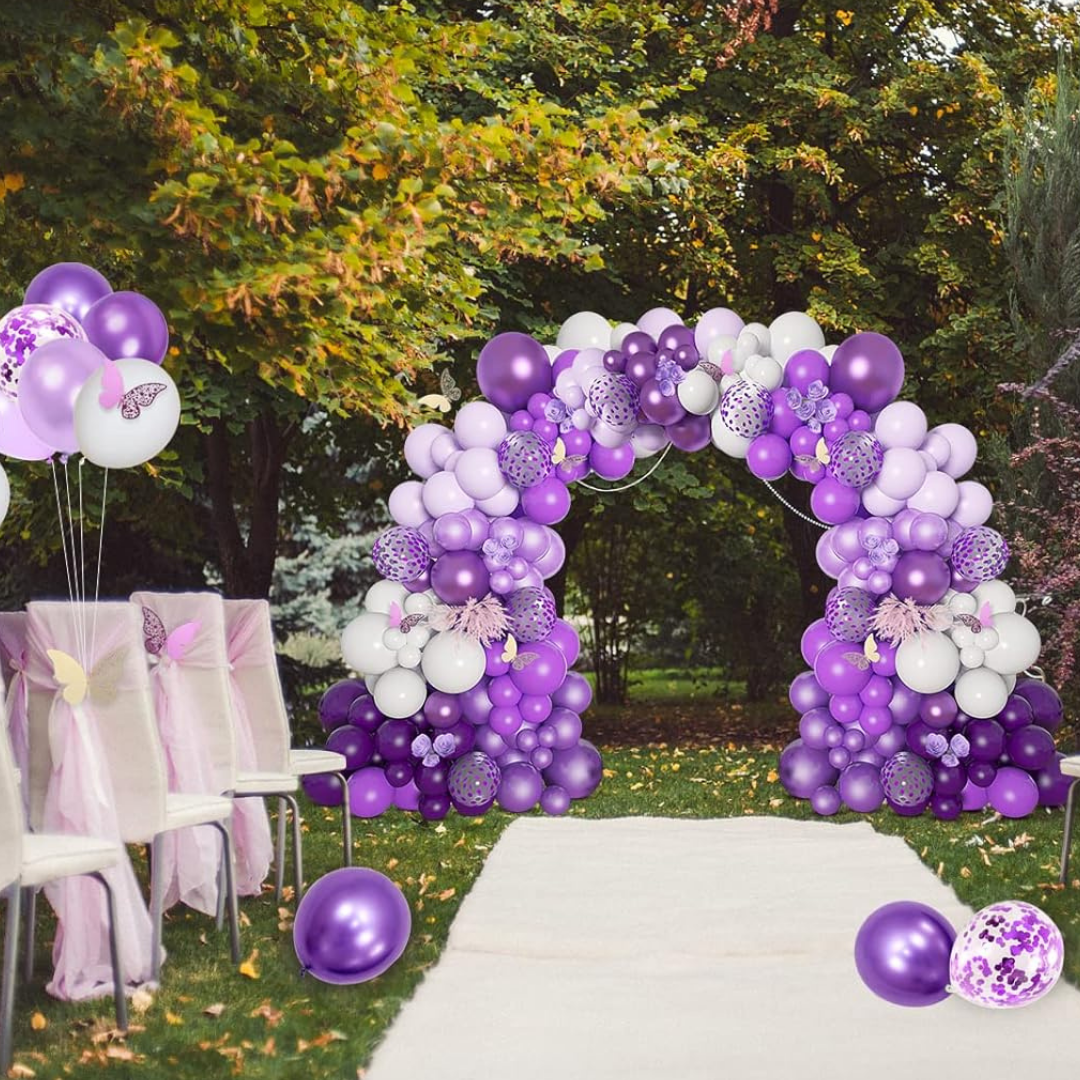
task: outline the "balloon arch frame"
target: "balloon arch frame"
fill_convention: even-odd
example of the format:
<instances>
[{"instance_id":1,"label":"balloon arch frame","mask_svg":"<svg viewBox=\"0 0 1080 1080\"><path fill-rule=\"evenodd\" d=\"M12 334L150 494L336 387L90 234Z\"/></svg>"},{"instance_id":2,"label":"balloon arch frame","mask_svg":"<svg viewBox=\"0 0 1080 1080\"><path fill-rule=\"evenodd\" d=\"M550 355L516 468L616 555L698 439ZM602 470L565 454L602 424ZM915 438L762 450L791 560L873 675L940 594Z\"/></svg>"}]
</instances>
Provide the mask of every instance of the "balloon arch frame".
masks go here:
<instances>
[{"instance_id":1,"label":"balloon arch frame","mask_svg":"<svg viewBox=\"0 0 1080 1080\"><path fill-rule=\"evenodd\" d=\"M880 808L947 819L988 806L1011 818L1066 800L1053 733L1063 718L1059 696L1032 670L1041 649L1040 635L1001 576L1010 553L1002 535L986 525L994 505L986 486L964 478L977 458L976 438L958 423L931 426L916 403L897 400L906 374L900 349L881 333L862 332L829 346L819 325L803 311L748 325L727 307L706 311L691 328L671 309L654 308L636 323L615 325L592 311L576 313L563 324L553 346L516 332L498 334L479 353L476 376L484 399L461 405L449 426L425 422L405 439L405 459L418 478L399 484L388 498L393 525L379 536L371 554L382 578L366 594L363 611L341 635L344 660L365 678L334 684L319 704L330 747L347 755L352 812L370 818L395 805L437 820L452 811L474 816L497 804L507 811L561 813L596 789L603 775L600 754L582 735L581 716L592 700L589 683L572 669L580 651L576 632L558 613L544 582L561 568L566 552L554 528L570 509L570 486L593 473L606 481L623 481L638 462L671 448L693 453L711 443L768 484L789 472L811 486L810 509L823 531L817 550L819 566L837 583L800 643L807 669L792 681L789 700L799 716L799 736L780 753L779 776L787 791L823 815ZM309 778L304 783L313 799L331 805L343 799L331 778ZM458 392L444 378L441 390L420 403L448 413Z\"/></svg>"}]
</instances>

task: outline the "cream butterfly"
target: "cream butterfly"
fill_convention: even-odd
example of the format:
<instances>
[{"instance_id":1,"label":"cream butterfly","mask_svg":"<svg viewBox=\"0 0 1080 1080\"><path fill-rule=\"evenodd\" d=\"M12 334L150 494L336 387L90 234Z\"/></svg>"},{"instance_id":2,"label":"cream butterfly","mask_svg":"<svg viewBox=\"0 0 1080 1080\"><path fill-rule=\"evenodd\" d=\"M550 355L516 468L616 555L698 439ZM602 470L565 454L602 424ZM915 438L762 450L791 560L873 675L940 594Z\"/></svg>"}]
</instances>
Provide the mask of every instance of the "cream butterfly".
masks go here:
<instances>
[{"instance_id":1,"label":"cream butterfly","mask_svg":"<svg viewBox=\"0 0 1080 1080\"><path fill-rule=\"evenodd\" d=\"M61 696L66 703L74 707L79 705L89 696L105 705L116 699L118 692L118 683L125 659L124 649L118 649L103 658L97 667L88 675L77 660L62 650L50 649L47 654L53 666L53 677L61 689Z\"/></svg>"},{"instance_id":2,"label":"cream butterfly","mask_svg":"<svg viewBox=\"0 0 1080 1080\"><path fill-rule=\"evenodd\" d=\"M510 663L514 670L520 671L537 659L539 654L535 652L527 652L519 653L517 642L513 635L508 635L506 641L504 650L501 655L502 662Z\"/></svg>"},{"instance_id":3,"label":"cream butterfly","mask_svg":"<svg viewBox=\"0 0 1080 1080\"><path fill-rule=\"evenodd\" d=\"M449 371L445 369L440 373L440 393L424 395L417 400L420 406L446 413L450 412L453 402L460 400L462 394Z\"/></svg>"},{"instance_id":4,"label":"cream butterfly","mask_svg":"<svg viewBox=\"0 0 1080 1080\"><path fill-rule=\"evenodd\" d=\"M561 438L556 439L552 452L552 464L558 465L564 462L569 465L575 465L585 461L586 455L567 455L565 444Z\"/></svg>"}]
</instances>

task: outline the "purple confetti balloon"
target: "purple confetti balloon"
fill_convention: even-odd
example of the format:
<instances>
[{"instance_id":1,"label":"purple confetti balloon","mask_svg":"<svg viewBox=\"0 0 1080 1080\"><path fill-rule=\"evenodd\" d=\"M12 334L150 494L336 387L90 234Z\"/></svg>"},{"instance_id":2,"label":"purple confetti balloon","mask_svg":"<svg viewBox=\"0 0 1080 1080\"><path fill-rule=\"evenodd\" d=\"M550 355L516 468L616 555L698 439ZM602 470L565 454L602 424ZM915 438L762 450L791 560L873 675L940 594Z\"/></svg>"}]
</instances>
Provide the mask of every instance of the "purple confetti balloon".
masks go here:
<instances>
[{"instance_id":1,"label":"purple confetti balloon","mask_svg":"<svg viewBox=\"0 0 1080 1080\"><path fill-rule=\"evenodd\" d=\"M378 537L372 551L372 558L378 571L386 579L403 583L416 580L427 570L431 560L430 548L424 538L414 527L396 526L387 530Z\"/></svg>"},{"instance_id":2,"label":"purple confetti balloon","mask_svg":"<svg viewBox=\"0 0 1080 1080\"><path fill-rule=\"evenodd\" d=\"M902 807L912 807L926 804L933 792L933 771L924 759L911 751L901 751L888 759L881 770L881 780L886 796L890 802Z\"/></svg>"},{"instance_id":3,"label":"purple confetti balloon","mask_svg":"<svg viewBox=\"0 0 1080 1080\"><path fill-rule=\"evenodd\" d=\"M557 615L554 597L548 589L541 587L526 587L510 594L504 601L510 631L519 642L535 642L547 638L557 619Z\"/></svg>"},{"instance_id":4,"label":"purple confetti balloon","mask_svg":"<svg viewBox=\"0 0 1080 1080\"><path fill-rule=\"evenodd\" d=\"M627 374L606 371L592 381L587 393L588 412L620 434L631 432L637 425L637 412L640 401L639 388Z\"/></svg>"},{"instance_id":5,"label":"purple confetti balloon","mask_svg":"<svg viewBox=\"0 0 1080 1080\"><path fill-rule=\"evenodd\" d=\"M865 641L872 630L876 607L874 599L866 590L853 587L832 589L826 602L825 619L830 633L838 640L852 643Z\"/></svg>"},{"instance_id":6,"label":"purple confetti balloon","mask_svg":"<svg viewBox=\"0 0 1080 1080\"><path fill-rule=\"evenodd\" d=\"M981 909L958 936L952 951L949 970L951 985L958 994L973 1004L988 1008L1012 1008L1026 1006L1044 996L1057 982L1063 968L1064 946L1061 932L1052 920L1036 906L1020 901L1005 901Z\"/></svg>"},{"instance_id":7,"label":"purple confetti balloon","mask_svg":"<svg viewBox=\"0 0 1080 1080\"><path fill-rule=\"evenodd\" d=\"M488 805L494 800L500 783L501 775L498 766L488 755L480 751L472 751L457 760L451 768L448 783L449 794L454 804L467 808L474 808Z\"/></svg>"},{"instance_id":8,"label":"purple confetti balloon","mask_svg":"<svg viewBox=\"0 0 1080 1080\"><path fill-rule=\"evenodd\" d=\"M0 321L0 391L13 397L17 396L17 388L23 365L36 348L47 342L61 337L87 341L87 335L76 318L60 308L43 304L27 304L10 310Z\"/></svg>"},{"instance_id":9,"label":"purple confetti balloon","mask_svg":"<svg viewBox=\"0 0 1080 1080\"><path fill-rule=\"evenodd\" d=\"M512 431L499 445L497 453L498 466L512 485L522 489L533 487L545 480L553 472L552 448L546 441L532 431Z\"/></svg>"},{"instance_id":10,"label":"purple confetti balloon","mask_svg":"<svg viewBox=\"0 0 1080 1080\"><path fill-rule=\"evenodd\" d=\"M721 417L730 431L747 439L753 439L767 430L774 414L775 406L771 393L759 384L748 380L743 380L731 386L725 393L720 404Z\"/></svg>"},{"instance_id":11,"label":"purple confetti balloon","mask_svg":"<svg viewBox=\"0 0 1080 1080\"><path fill-rule=\"evenodd\" d=\"M882 446L874 436L865 431L847 431L829 449L828 473L844 486L857 489L865 487L875 479L882 468L884 453Z\"/></svg>"},{"instance_id":12,"label":"purple confetti balloon","mask_svg":"<svg viewBox=\"0 0 1080 1080\"><path fill-rule=\"evenodd\" d=\"M951 557L953 567L964 579L974 582L985 582L999 577L1009 559L1009 550L1006 540L995 530L982 525L966 530L958 537L953 546Z\"/></svg>"}]
</instances>

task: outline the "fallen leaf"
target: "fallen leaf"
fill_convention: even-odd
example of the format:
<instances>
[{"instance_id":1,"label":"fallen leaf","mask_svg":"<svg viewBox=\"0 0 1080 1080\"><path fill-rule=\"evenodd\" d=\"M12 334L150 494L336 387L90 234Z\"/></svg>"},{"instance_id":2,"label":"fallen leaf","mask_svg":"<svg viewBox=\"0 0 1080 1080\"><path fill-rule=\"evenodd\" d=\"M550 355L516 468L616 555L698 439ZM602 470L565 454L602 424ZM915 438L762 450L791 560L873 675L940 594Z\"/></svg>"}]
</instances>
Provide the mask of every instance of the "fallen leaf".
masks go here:
<instances>
[{"instance_id":1,"label":"fallen leaf","mask_svg":"<svg viewBox=\"0 0 1080 1080\"><path fill-rule=\"evenodd\" d=\"M960 869L960 873L961 877L966 878L970 878L972 875L972 871L967 867L965 866Z\"/></svg>"},{"instance_id":2,"label":"fallen leaf","mask_svg":"<svg viewBox=\"0 0 1080 1080\"><path fill-rule=\"evenodd\" d=\"M767 782L771 783L775 783L778 779L778 772L774 769L769 771L766 778Z\"/></svg>"},{"instance_id":3,"label":"fallen leaf","mask_svg":"<svg viewBox=\"0 0 1080 1080\"><path fill-rule=\"evenodd\" d=\"M215 1019L219 1018L225 1010L226 1006L222 1003L218 1002L210 1005L203 1009L203 1014Z\"/></svg>"},{"instance_id":4,"label":"fallen leaf","mask_svg":"<svg viewBox=\"0 0 1080 1080\"><path fill-rule=\"evenodd\" d=\"M456 895L456 888L449 888L439 893L437 899L441 901L446 901Z\"/></svg>"},{"instance_id":5,"label":"fallen leaf","mask_svg":"<svg viewBox=\"0 0 1080 1080\"><path fill-rule=\"evenodd\" d=\"M258 970L254 964L259 955L259 949L254 949L248 958L240 965L239 970L240 974L245 977L257 981L260 977Z\"/></svg>"},{"instance_id":6,"label":"fallen leaf","mask_svg":"<svg viewBox=\"0 0 1080 1080\"><path fill-rule=\"evenodd\" d=\"M119 1045L109 1045L106 1050L106 1057L111 1059L130 1062L141 1062L146 1059L141 1055L137 1055L127 1047Z\"/></svg>"},{"instance_id":7,"label":"fallen leaf","mask_svg":"<svg viewBox=\"0 0 1080 1080\"><path fill-rule=\"evenodd\" d=\"M268 1038L260 1049L261 1054L264 1056L276 1056L276 1045L275 1038L271 1036Z\"/></svg>"},{"instance_id":8,"label":"fallen leaf","mask_svg":"<svg viewBox=\"0 0 1080 1080\"><path fill-rule=\"evenodd\" d=\"M19 1063L14 1063L7 1072L8 1077L18 1080L27 1080L36 1076L36 1073L28 1067Z\"/></svg>"},{"instance_id":9,"label":"fallen leaf","mask_svg":"<svg viewBox=\"0 0 1080 1080\"><path fill-rule=\"evenodd\" d=\"M34 1012L31 1018L31 1028L35 1031L44 1031L48 1026L48 1022L45 1016L40 1012Z\"/></svg>"},{"instance_id":10,"label":"fallen leaf","mask_svg":"<svg viewBox=\"0 0 1080 1080\"><path fill-rule=\"evenodd\" d=\"M251 1011L249 1016L253 1018L262 1017L266 1022L268 1027L274 1028L283 1018L284 1012L274 1008L269 1000L264 1000L259 1007Z\"/></svg>"},{"instance_id":11,"label":"fallen leaf","mask_svg":"<svg viewBox=\"0 0 1080 1080\"><path fill-rule=\"evenodd\" d=\"M154 1004L154 995L144 988L140 987L131 995L130 1002L133 1011L140 1015L144 1013Z\"/></svg>"},{"instance_id":12,"label":"fallen leaf","mask_svg":"<svg viewBox=\"0 0 1080 1080\"><path fill-rule=\"evenodd\" d=\"M165 1018L167 1023L172 1026L178 1026L183 1025L184 1021L180 1016L170 1011L165 1011Z\"/></svg>"}]
</instances>

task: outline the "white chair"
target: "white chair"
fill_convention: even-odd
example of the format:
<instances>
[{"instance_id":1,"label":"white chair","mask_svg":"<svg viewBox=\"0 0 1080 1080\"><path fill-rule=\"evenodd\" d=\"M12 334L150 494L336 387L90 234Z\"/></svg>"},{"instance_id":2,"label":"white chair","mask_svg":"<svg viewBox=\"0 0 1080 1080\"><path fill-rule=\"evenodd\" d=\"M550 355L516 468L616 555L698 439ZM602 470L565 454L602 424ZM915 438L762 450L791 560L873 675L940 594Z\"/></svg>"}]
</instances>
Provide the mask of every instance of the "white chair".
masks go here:
<instances>
[{"instance_id":1,"label":"white chair","mask_svg":"<svg viewBox=\"0 0 1080 1080\"><path fill-rule=\"evenodd\" d=\"M113 973L116 1022L120 1031L127 1031L127 1013L117 932L116 909L111 887L101 872L119 863L121 851L114 842L78 835L25 833L23 825L23 814L8 738L0 732L0 889L8 901L2 975L0 982L0 1075L7 1076L13 1057L12 1037L21 899L23 890L32 890L59 879L83 875L95 878L104 887L107 905L110 953Z\"/></svg>"},{"instance_id":2,"label":"white chair","mask_svg":"<svg viewBox=\"0 0 1080 1080\"><path fill-rule=\"evenodd\" d=\"M292 749L290 727L278 670L269 605L266 600L224 600L230 671L239 712L249 724L260 770L270 773L286 773L298 778L311 775L329 774L337 777L343 792L342 815L343 857L345 866L352 865L351 814L348 787L344 773L347 763L344 755L321 749ZM285 805L279 800L276 864L277 871L276 894L280 900L284 882L285 846ZM298 869L296 886L298 898L303 884ZM291 805L295 819L296 805L294 800Z\"/></svg>"},{"instance_id":3,"label":"white chair","mask_svg":"<svg viewBox=\"0 0 1080 1080\"><path fill-rule=\"evenodd\" d=\"M215 829L222 838L222 868L228 897L232 962L240 962L239 915L233 876L230 822L233 808L231 800L218 794L169 792L166 765L157 725L138 612L127 602L100 602L87 608L83 617L82 641L89 642L89 654L99 657L89 679L93 716L111 776L122 842L151 846L151 952L153 981L160 981L164 889L163 856L165 840L179 831L205 825ZM35 676L29 690L31 824L39 824L52 767L48 718L57 689ZM67 602L30 603L30 675L49 663L36 655L40 648L36 624L47 626L57 641L72 623L72 605Z\"/></svg>"},{"instance_id":4,"label":"white chair","mask_svg":"<svg viewBox=\"0 0 1080 1080\"><path fill-rule=\"evenodd\" d=\"M214 757L216 782L235 799L262 799L273 796L285 801L292 813L296 900L301 898L303 877L300 817L295 794L299 786L297 777L283 768L263 768L260 764L255 770L239 770L236 766L237 723L233 695L229 677L224 600L215 593L157 593L142 591L132 594L132 604L159 614L169 632L186 623L198 622L200 645L218 661L191 664L183 660L177 667L177 684L169 692L187 698L184 704L192 713L188 722L200 724L201 739L210 747Z\"/></svg>"},{"instance_id":5,"label":"white chair","mask_svg":"<svg viewBox=\"0 0 1080 1080\"><path fill-rule=\"evenodd\" d=\"M1067 884L1068 865L1069 861L1073 822L1075 796L1080 777L1080 755L1072 755L1061 760L1060 765L1062 774L1072 778L1068 794L1065 810L1065 821L1061 860L1060 883Z\"/></svg>"}]
</instances>

